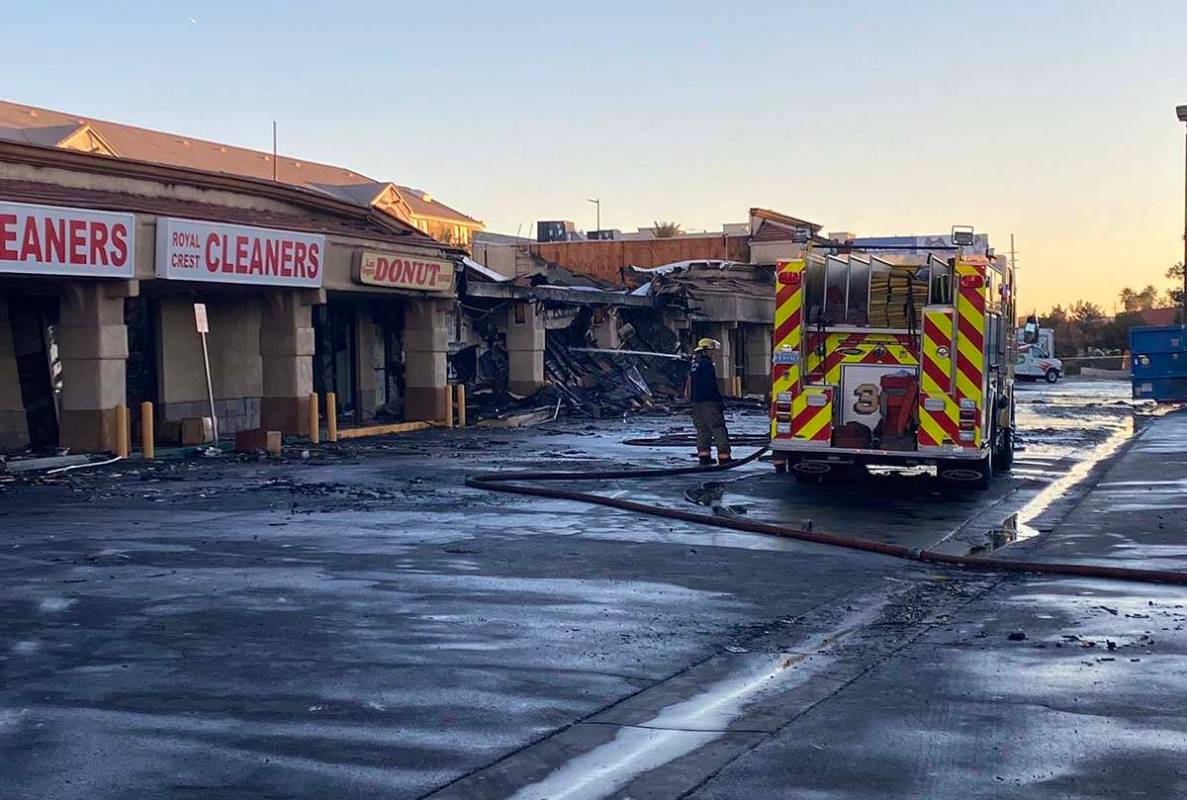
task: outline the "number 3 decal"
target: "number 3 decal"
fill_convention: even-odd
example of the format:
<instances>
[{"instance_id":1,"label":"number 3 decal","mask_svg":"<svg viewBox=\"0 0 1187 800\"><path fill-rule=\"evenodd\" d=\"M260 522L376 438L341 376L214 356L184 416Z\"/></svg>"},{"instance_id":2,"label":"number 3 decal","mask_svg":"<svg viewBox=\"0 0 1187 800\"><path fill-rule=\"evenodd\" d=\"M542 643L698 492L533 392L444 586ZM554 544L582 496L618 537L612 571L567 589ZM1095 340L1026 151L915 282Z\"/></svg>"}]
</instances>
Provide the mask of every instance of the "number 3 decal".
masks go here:
<instances>
[{"instance_id":1,"label":"number 3 decal","mask_svg":"<svg viewBox=\"0 0 1187 800\"><path fill-rule=\"evenodd\" d=\"M868 383L859 385L853 392L857 399L853 406L853 410L858 413L865 415L877 413L879 410L879 389L876 384Z\"/></svg>"}]
</instances>

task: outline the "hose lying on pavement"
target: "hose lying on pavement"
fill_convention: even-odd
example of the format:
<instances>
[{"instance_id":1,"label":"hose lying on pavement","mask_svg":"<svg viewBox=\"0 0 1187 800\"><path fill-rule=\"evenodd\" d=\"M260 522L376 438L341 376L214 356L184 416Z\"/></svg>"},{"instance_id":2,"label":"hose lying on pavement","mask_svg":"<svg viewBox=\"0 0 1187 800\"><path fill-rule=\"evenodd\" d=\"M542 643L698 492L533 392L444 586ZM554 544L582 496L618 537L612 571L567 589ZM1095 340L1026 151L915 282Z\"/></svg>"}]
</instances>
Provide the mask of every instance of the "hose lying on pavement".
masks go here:
<instances>
[{"instance_id":1,"label":"hose lying on pavement","mask_svg":"<svg viewBox=\"0 0 1187 800\"><path fill-rule=\"evenodd\" d=\"M1015 559L983 558L957 555L749 520L709 515L573 490L524 485L523 481L569 481L652 478L722 472L755 461L770 448L763 446L746 457L725 465L667 468L601 470L584 472L528 471L472 474L466 478L466 486L485 490L596 504L642 514L746 532L770 535L929 563L984 570L1187 585L1187 572L1140 569L1081 564L1027 561Z\"/></svg>"}]
</instances>

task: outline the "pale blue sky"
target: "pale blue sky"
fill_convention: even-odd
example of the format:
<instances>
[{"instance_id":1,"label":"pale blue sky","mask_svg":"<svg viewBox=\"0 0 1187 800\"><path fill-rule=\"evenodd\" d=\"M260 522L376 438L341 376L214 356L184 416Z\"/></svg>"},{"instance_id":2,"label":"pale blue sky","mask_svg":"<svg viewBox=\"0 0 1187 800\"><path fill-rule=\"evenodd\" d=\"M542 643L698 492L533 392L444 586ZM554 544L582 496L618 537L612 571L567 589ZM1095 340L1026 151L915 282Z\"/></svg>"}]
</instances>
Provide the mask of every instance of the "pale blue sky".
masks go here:
<instances>
[{"instance_id":1,"label":"pale blue sky","mask_svg":"<svg viewBox=\"0 0 1187 800\"><path fill-rule=\"evenodd\" d=\"M1172 108L1187 101L1187 2L1030 2L536 3L28 2L0 0L4 45L0 52L0 96L10 100L264 149L270 148L271 119L278 119L282 152L421 187L502 232L528 229L539 218L567 218L593 228L592 196L603 198L603 226L628 229L671 218L694 230L745 219L749 206L764 206L865 235L944 231L953 223L974 224L1003 249L1015 232L1024 268L1023 303L1041 307L1086 296L1110 308L1121 285L1155 282L1181 252L1184 135Z\"/></svg>"}]
</instances>

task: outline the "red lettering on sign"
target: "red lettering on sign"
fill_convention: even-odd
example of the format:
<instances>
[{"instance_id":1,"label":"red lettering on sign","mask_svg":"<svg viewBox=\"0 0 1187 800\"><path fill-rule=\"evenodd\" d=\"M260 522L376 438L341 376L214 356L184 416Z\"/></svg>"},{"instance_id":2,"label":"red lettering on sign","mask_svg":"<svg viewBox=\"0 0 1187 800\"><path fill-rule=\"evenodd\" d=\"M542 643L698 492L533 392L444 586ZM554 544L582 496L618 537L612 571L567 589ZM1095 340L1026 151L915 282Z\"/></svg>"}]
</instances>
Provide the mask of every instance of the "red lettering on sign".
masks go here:
<instances>
[{"instance_id":1,"label":"red lettering on sign","mask_svg":"<svg viewBox=\"0 0 1187 800\"><path fill-rule=\"evenodd\" d=\"M70 264L85 264L86 258L85 250L86 246L85 231L86 224L83 220L71 219L67 225L69 234L69 246L68 259Z\"/></svg>"},{"instance_id":2,"label":"red lettering on sign","mask_svg":"<svg viewBox=\"0 0 1187 800\"><path fill-rule=\"evenodd\" d=\"M280 274L284 277L293 277L293 269L292 265L293 259L293 242L290 240L284 240L281 245L281 258L280 263L281 267Z\"/></svg>"},{"instance_id":3,"label":"red lettering on sign","mask_svg":"<svg viewBox=\"0 0 1187 800\"><path fill-rule=\"evenodd\" d=\"M215 247L219 241L218 234L212 233L207 236L205 248L205 264L209 272L214 273L218 271L220 264L219 259L215 251Z\"/></svg>"},{"instance_id":4,"label":"red lettering on sign","mask_svg":"<svg viewBox=\"0 0 1187 800\"><path fill-rule=\"evenodd\" d=\"M278 241L268 239L265 243L265 273L274 276L278 275L279 271L280 249Z\"/></svg>"},{"instance_id":5,"label":"red lettering on sign","mask_svg":"<svg viewBox=\"0 0 1187 800\"><path fill-rule=\"evenodd\" d=\"M113 267L122 267L127 263L128 257L127 236L128 232L126 226L120 222L112 226L111 235L111 242L113 250L111 261Z\"/></svg>"},{"instance_id":6,"label":"red lettering on sign","mask_svg":"<svg viewBox=\"0 0 1187 800\"><path fill-rule=\"evenodd\" d=\"M378 282L386 281L389 268L389 264L386 258L379 257L374 260L374 271L373 278Z\"/></svg>"},{"instance_id":7,"label":"red lettering on sign","mask_svg":"<svg viewBox=\"0 0 1187 800\"><path fill-rule=\"evenodd\" d=\"M307 247L305 243L299 241L295 243L295 265L300 277L305 277L306 273L305 262Z\"/></svg>"},{"instance_id":8,"label":"red lettering on sign","mask_svg":"<svg viewBox=\"0 0 1187 800\"><path fill-rule=\"evenodd\" d=\"M25 261L29 260L44 261L43 257L39 232L37 225L37 218L30 216L25 219L24 231L19 259Z\"/></svg>"},{"instance_id":9,"label":"red lettering on sign","mask_svg":"<svg viewBox=\"0 0 1187 800\"><path fill-rule=\"evenodd\" d=\"M108 241L108 230L105 224L100 222L90 222L90 260L93 265L97 265L108 266L108 254L106 248Z\"/></svg>"},{"instance_id":10,"label":"red lettering on sign","mask_svg":"<svg viewBox=\"0 0 1187 800\"><path fill-rule=\"evenodd\" d=\"M10 242L15 242L17 237L15 228L17 220L15 214L0 214L0 260L16 260L18 254L9 245Z\"/></svg>"},{"instance_id":11,"label":"red lettering on sign","mask_svg":"<svg viewBox=\"0 0 1187 800\"><path fill-rule=\"evenodd\" d=\"M261 243L259 239L253 239L251 252L250 273L256 275L262 274L263 264L261 252Z\"/></svg>"},{"instance_id":12,"label":"red lettering on sign","mask_svg":"<svg viewBox=\"0 0 1187 800\"><path fill-rule=\"evenodd\" d=\"M233 273L235 268L234 263L234 253L230 245L230 240L229 236L224 234L220 238L222 259L221 266L222 273Z\"/></svg>"},{"instance_id":13,"label":"red lettering on sign","mask_svg":"<svg viewBox=\"0 0 1187 800\"><path fill-rule=\"evenodd\" d=\"M248 270L248 240L246 236L236 236L235 253L234 272L238 274L246 274Z\"/></svg>"},{"instance_id":14,"label":"red lettering on sign","mask_svg":"<svg viewBox=\"0 0 1187 800\"><path fill-rule=\"evenodd\" d=\"M44 233L44 260L48 262L62 263L66 261L65 239L65 220L55 220L47 218L45 222Z\"/></svg>"},{"instance_id":15,"label":"red lettering on sign","mask_svg":"<svg viewBox=\"0 0 1187 800\"><path fill-rule=\"evenodd\" d=\"M308 276L311 279L317 279L320 271L320 248L317 242L309 244L309 264L310 266Z\"/></svg>"}]
</instances>

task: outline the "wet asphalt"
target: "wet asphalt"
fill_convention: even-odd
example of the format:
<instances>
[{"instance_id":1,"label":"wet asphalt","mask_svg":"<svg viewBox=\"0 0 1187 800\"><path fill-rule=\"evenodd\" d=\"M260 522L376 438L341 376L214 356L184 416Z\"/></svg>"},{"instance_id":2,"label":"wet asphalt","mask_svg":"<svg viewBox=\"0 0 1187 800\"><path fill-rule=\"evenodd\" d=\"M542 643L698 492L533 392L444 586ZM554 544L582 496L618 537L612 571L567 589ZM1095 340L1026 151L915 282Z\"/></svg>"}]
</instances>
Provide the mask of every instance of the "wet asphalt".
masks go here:
<instances>
[{"instance_id":1,"label":"wet asphalt","mask_svg":"<svg viewBox=\"0 0 1187 800\"><path fill-rule=\"evenodd\" d=\"M644 771L614 779L601 765L569 767L582 787L550 788L550 797L805 796L1006 796L1003 787L1048 786L1048 796L1090 796L1069 782L1098 773L1116 797L1126 759L1141 758L1152 797L1183 785L1170 761L1183 753L1182 675L1174 645L1149 646L1127 632L1137 618L1092 610L1171 603L1181 592L956 574L883 558L565 502L492 494L463 487L465 473L480 469L688 465L683 449L623 446L623 438L687 431L684 419L659 416L595 422L564 421L530 430L431 431L346 447L291 451L282 464L234 459L132 463L0 488L0 798L513 796L666 709L829 632L850 638L806 652L819 673L738 711L767 721L729 731L686 753L664 741ZM1092 514L1098 495L1082 488L1103 479L1128 487L1150 464L1118 477L1084 463L1126 439L1134 424L1124 385L1071 383L1023 389L1019 406L1023 446L1016 471L986 493L947 493L926 476L869 476L846 486L797 485L760 462L720 476L715 496L734 513L783 523L811 520L816 529L963 552L985 545L989 530L1021 511L1036 538L1012 546L1032 550L1068 518ZM685 493L706 483L696 476L646 483L604 482L580 487L690 509ZM1132 642L1142 661L1093 661L1101 652L1064 636ZM739 410L732 428L762 433L762 416ZM1087 480L1047 497L1043 490L1079 468ZM1082 702L1094 724L1067 727ZM877 605L878 615L852 623L850 616ZM1080 744L1095 764L1066 757ZM1082 537L1082 558L1103 535ZM1113 680L1141 691L1113 692ZM1004 637L1025 628L1021 643Z\"/></svg>"}]
</instances>

